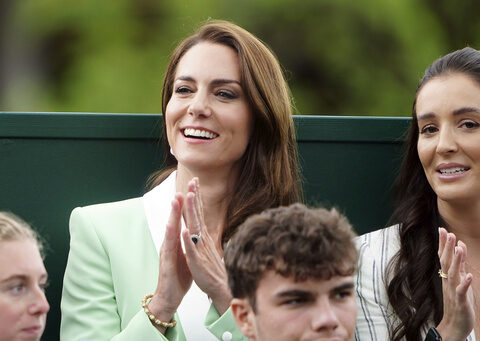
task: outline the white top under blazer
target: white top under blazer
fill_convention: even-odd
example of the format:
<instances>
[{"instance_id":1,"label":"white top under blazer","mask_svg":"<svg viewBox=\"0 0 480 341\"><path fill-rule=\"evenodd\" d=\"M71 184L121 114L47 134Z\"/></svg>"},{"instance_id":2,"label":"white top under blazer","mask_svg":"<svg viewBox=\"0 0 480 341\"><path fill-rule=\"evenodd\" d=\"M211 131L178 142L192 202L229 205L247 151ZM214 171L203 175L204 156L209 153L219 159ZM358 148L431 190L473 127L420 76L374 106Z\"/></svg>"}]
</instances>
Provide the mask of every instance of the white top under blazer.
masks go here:
<instances>
[{"instance_id":1,"label":"white top under blazer","mask_svg":"<svg viewBox=\"0 0 480 341\"><path fill-rule=\"evenodd\" d=\"M170 214L171 206L171 202L176 192L176 170L162 182L162 186L157 186L143 196L145 211L149 228L158 254L164 238L166 227ZM207 295L196 285L195 281L192 281L192 285L182 300L177 310L179 316L181 316L183 329L187 340L217 340L204 326L204 317L207 313L211 303ZM184 221L182 217L182 230L186 228ZM183 247L183 240L181 237L182 247ZM164 192L171 191L168 193Z\"/></svg>"}]
</instances>

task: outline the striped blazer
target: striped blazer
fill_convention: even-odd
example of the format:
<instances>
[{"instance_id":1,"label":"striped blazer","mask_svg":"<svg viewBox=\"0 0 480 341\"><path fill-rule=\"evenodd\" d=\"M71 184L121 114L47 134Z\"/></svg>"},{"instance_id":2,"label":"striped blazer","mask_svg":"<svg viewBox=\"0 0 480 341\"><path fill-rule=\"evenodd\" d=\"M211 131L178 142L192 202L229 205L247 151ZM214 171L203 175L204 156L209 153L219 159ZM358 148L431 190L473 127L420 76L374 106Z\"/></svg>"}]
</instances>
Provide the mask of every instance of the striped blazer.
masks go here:
<instances>
[{"instance_id":1,"label":"striped blazer","mask_svg":"<svg viewBox=\"0 0 480 341\"><path fill-rule=\"evenodd\" d=\"M355 341L384 341L389 340L393 327L397 324L399 320L389 303L386 288L387 279L386 276L386 269L391 259L398 251L400 246L399 233L399 225L395 225L390 227L372 232L358 237L356 240L356 244L359 251L359 258L358 271L355 278L356 293L357 299L357 321L355 333ZM433 321L428 321L421 329L421 334L424 338L427 332L430 327L435 326ZM475 341L475 336L473 331L467 339L469 341Z\"/></svg>"}]
</instances>

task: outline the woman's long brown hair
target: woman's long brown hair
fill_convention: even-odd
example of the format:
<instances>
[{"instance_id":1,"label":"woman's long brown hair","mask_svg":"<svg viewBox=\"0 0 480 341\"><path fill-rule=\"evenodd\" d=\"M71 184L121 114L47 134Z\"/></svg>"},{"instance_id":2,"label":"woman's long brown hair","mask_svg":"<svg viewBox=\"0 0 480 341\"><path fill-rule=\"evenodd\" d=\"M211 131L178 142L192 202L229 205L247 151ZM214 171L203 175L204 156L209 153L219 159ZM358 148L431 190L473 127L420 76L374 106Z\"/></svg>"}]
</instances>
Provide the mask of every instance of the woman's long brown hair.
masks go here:
<instances>
[{"instance_id":1,"label":"woman's long brown hair","mask_svg":"<svg viewBox=\"0 0 480 341\"><path fill-rule=\"evenodd\" d=\"M422 326L429 321L439 324L443 316L443 302L441 282L437 272L440 267L438 256L438 226L445 226L437 208L437 197L427 180L418 155L417 146L419 132L417 119L415 99L412 112L412 120L406 141L406 154L396 181L396 202L394 211L389 224L400 223L400 235L401 247L397 254L390 262L387 270L391 279L387 286L388 299L400 321L393 329L392 341L399 341L404 338L408 341L421 341L421 334ZM426 71L417 88L416 97L425 84L433 78L452 73L462 73L470 77L480 85L480 52L468 47L451 53L436 60Z\"/></svg>"},{"instance_id":2,"label":"woman's long brown hair","mask_svg":"<svg viewBox=\"0 0 480 341\"><path fill-rule=\"evenodd\" d=\"M270 49L256 37L239 26L227 21L209 20L193 35L182 41L172 54L164 79L162 95L163 127L162 141L167 150L165 151L167 168L156 172L150 177L149 186L154 187L163 181L176 167L177 161L168 151L168 144L165 126L166 107L172 95L174 78L177 66L183 55L193 46L201 42L210 42L228 46L237 52L242 75L241 82L253 115L253 129L249 143L241 161L241 171L226 213L226 225L222 235L222 243L228 241L238 226L249 216L267 208L290 204L302 200L302 193L297 158L297 148L292 113L291 95L278 60Z\"/></svg>"}]
</instances>

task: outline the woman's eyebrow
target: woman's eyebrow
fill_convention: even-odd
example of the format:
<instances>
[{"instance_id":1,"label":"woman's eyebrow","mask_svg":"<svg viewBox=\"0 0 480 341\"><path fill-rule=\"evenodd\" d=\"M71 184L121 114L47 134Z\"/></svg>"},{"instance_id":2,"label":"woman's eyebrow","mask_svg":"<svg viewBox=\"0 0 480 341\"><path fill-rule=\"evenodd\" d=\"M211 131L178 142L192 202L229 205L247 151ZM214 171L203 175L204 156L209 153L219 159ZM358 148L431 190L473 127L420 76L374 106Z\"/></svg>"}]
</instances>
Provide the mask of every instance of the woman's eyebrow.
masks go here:
<instances>
[{"instance_id":1,"label":"woman's eyebrow","mask_svg":"<svg viewBox=\"0 0 480 341\"><path fill-rule=\"evenodd\" d=\"M238 81L233 79L227 79L221 78L219 79L215 79L210 82L214 85L218 85L231 83L235 83L239 85L241 85L242 84Z\"/></svg>"},{"instance_id":2,"label":"woman's eyebrow","mask_svg":"<svg viewBox=\"0 0 480 341\"><path fill-rule=\"evenodd\" d=\"M480 115L480 110L479 108L471 107L462 107L464 108L457 109L453 111L453 115L459 115L467 113L475 113Z\"/></svg>"},{"instance_id":3,"label":"woman's eyebrow","mask_svg":"<svg viewBox=\"0 0 480 341\"><path fill-rule=\"evenodd\" d=\"M474 113L480 115L480 110L479 108L471 107L464 107L457 109L452 112L453 116L461 115L463 114L470 113ZM429 112L417 116L417 120L419 121L433 118L437 115L433 112Z\"/></svg>"},{"instance_id":4,"label":"woman's eyebrow","mask_svg":"<svg viewBox=\"0 0 480 341\"><path fill-rule=\"evenodd\" d=\"M418 121L434 118L436 116L435 113L431 112L427 112L429 113L425 113L417 116L417 121Z\"/></svg>"},{"instance_id":5,"label":"woman's eyebrow","mask_svg":"<svg viewBox=\"0 0 480 341\"><path fill-rule=\"evenodd\" d=\"M189 76L180 76L176 78L175 77L175 81L181 80L182 81L188 81L193 82L196 80L193 77Z\"/></svg>"},{"instance_id":6,"label":"woman's eyebrow","mask_svg":"<svg viewBox=\"0 0 480 341\"><path fill-rule=\"evenodd\" d=\"M20 274L14 274L2 280L0 280L0 283L5 283L10 281L19 279L20 280L24 280L28 277L27 276Z\"/></svg>"},{"instance_id":7,"label":"woman's eyebrow","mask_svg":"<svg viewBox=\"0 0 480 341\"><path fill-rule=\"evenodd\" d=\"M239 85L241 85L240 81L234 79L220 78L219 79L215 79L210 82L214 85L218 85L231 83L235 83ZM184 81L195 82L195 79L193 77L189 76L180 76L175 79L175 81L182 80L180 81Z\"/></svg>"}]
</instances>

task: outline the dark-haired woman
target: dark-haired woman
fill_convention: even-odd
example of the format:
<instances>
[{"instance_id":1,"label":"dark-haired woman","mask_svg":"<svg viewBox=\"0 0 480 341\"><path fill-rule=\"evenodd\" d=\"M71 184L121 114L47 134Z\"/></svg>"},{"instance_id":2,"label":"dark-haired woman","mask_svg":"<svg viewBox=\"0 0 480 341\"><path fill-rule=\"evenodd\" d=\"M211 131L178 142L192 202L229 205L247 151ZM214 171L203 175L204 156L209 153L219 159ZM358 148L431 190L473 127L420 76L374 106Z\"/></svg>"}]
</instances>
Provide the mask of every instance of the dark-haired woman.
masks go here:
<instances>
[{"instance_id":1,"label":"dark-haired woman","mask_svg":"<svg viewBox=\"0 0 480 341\"><path fill-rule=\"evenodd\" d=\"M471 48L464 48L436 60L426 71L418 87L413 108L413 117L406 143L407 150L397 181L397 201L391 221L397 225L359 237L360 269L357 277L358 313L356 340L405 340L410 341L433 340L456 341L480 339L480 52Z\"/></svg>"},{"instance_id":2,"label":"dark-haired woman","mask_svg":"<svg viewBox=\"0 0 480 341\"><path fill-rule=\"evenodd\" d=\"M269 207L285 205L299 200L299 182L294 131L289 92L277 59L261 41L239 26L223 21L209 21L194 34L181 42L172 55L164 80L162 107L166 140L164 142L170 149L168 161L171 167L153 176L153 189L141 198L74 209L70 220L71 243L62 296L62 314L61 337L64 341L81 340L237 340L242 338L229 309L231 297L228 287L226 272L222 261L223 247L241 223L250 215ZM185 218L186 229L182 230L182 213Z\"/></svg>"}]
</instances>

